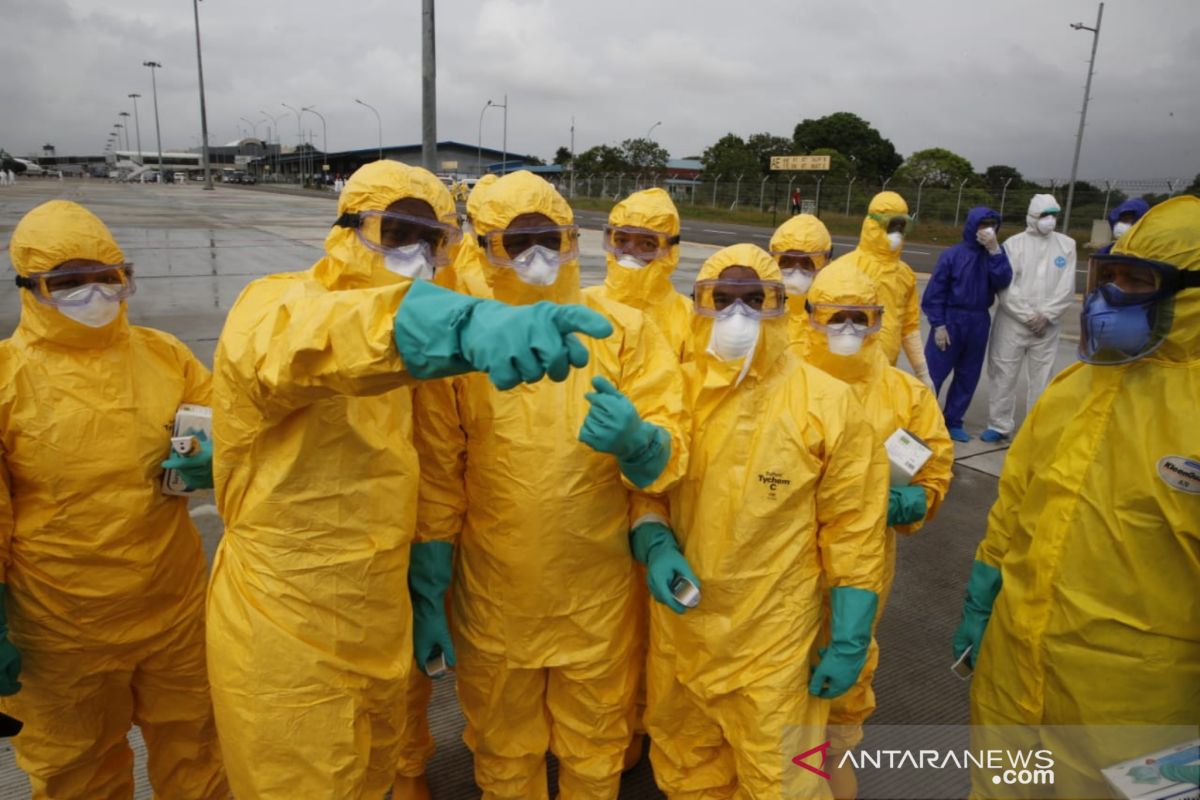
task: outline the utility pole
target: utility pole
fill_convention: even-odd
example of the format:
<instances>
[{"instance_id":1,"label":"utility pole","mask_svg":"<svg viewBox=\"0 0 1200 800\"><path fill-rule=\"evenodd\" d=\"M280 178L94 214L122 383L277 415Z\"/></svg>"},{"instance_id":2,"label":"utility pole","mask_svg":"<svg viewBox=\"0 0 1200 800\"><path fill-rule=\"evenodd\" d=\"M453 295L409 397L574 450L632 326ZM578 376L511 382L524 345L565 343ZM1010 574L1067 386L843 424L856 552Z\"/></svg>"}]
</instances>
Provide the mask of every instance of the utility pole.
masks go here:
<instances>
[{"instance_id":1,"label":"utility pole","mask_svg":"<svg viewBox=\"0 0 1200 800\"><path fill-rule=\"evenodd\" d=\"M159 184L165 182L165 177L163 171L163 158L161 140L161 134L157 101L155 70L162 67L161 63L153 61L145 61L142 65L150 68L152 76L152 90L154 101L156 135L158 151Z\"/></svg>"},{"instance_id":2,"label":"utility pole","mask_svg":"<svg viewBox=\"0 0 1200 800\"><path fill-rule=\"evenodd\" d=\"M572 114L570 133L570 149L571 153L570 164L570 187L569 192L572 199L575 195L575 118Z\"/></svg>"},{"instance_id":3,"label":"utility pole","mask_svg":"<svg viewBox=\"0 0 1200 800\"><path fill-rule=\"evenodd\" d=\"M137 93L131 93L127 95L133 102L136 137L136 142L138 150L138 157L135 162L140 165L145 164L142 155L142 147L140 139L140 121L138 116L136 100L142 96Z\"/></svg>"},{"instance_id":4,"label":"utility pole","mask_svg":"<svg viewBox=\"0 0 1200 800\"><path fill-rule=\"evenodd\" d=\"M508 105L507 94L505 93L503 107L504 111L503 116L502 160L502 175L507 174L507 125Z\"/></svg>"},{"instance_id":5,"label":"utility pole","mask_svg":"<svg viewBox=\"0 0 1200 800\"><path fill-rule=\"evenodd\" d=\"M1063 233L1068 233L1069 229L1074 192L1089 99L1103 11L1104 3L1100 2L1098 10L1097 20L1094 28L1078 23L1073 24L1069 27L1078 30L1086 30L1093 33L1093 40L1090 61L1075 147L1065 212Z\"/></svg>"},{"instance_id":6,"label":"utility pole","mask_svg":"<svg viewBox=\"0 0 1200 800\"><path fill-rule=\"evenodd\" d=\"M213 185L210 164L206 112L201 53L201 47L198 10L198 0L193 0L197 57L201 123L202 129L201 134L202 156L204 171L205 183L204 190L213 191Z\"/></svg>"},{"instance_id":7,"label":"utility pole","mask_svg":"<svg viewBox=\"0 0 1200 800\"><path fill-rule=\"evenodd\" d=\"M434 0L422 0L422 52L423 56L422 87L423 110L422 119L422 165L431 172L436 172L436 151L437 143L436 120L436 66L435 41Z\"/></svg>"}]
</instances>

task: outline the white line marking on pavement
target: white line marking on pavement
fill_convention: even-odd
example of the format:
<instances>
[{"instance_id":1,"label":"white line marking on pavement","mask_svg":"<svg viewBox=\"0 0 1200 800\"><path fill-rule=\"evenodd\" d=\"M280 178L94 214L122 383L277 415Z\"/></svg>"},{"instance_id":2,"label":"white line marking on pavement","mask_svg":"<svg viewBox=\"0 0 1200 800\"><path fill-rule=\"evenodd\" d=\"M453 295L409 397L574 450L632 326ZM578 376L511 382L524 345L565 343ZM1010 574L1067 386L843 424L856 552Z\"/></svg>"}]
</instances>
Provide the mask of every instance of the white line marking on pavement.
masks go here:
<instances>
[{"instance_id":1,"label":"white line marking on pavement","mask_svg":"<svg viewBox=\"0 0 1200 800\"><path fill-rule=\"evenodd\" d=\"M722 234L732 235L736 235L735 231L724 230L710 229L702 229L703 232Z\"/></svg>"}]
</instances>

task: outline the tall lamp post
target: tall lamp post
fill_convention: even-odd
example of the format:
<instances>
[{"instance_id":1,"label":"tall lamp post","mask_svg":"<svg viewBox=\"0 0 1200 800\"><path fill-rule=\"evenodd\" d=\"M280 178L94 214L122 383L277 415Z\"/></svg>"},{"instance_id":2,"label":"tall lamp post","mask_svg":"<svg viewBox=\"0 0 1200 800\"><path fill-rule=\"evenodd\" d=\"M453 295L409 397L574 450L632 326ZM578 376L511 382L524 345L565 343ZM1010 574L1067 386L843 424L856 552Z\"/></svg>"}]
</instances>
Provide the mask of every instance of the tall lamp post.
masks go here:
<instances>
[{"instance_id":1,"label":"tall lamp post","mask_svg":"<svg viewBox=\"0 0 1200 800\"><path fill-rule=\"evenodd\" d=\"M303 145L304 136L303 132L301 114L301 110L295 108L285 103L280 104L294 113L295 113L298 125L298 148L297 152L298 156L302 158L300 149ZM300 185L303 186L303 165L300 168ZM298 164L302 164L301 160Z\"/></svg>"},{"instance_id":2,"label":"tall lamp post","mask_svg":"<svg viewBox=\"0 0 1200 800\"><path fill-rule=\"evenodd\" d=\"M482 165L481 161L482 141L482 124L484 115L487 109L494 106L490 98L481 110L479 121L479 125L477 147L477 176L482 176Z\"/></svg>"},{"instance_id":3,"label":"tall lamp post","mask_svg":"<svg viewBox=\"0 0 1200 800\"><path fill-rule=\"evenodd\" d=\"M136 141L138 152L137 164L143 165L144 161L142 157L142 147L140 139L140 123L137 110L137 99L142 96L137 93L131 93L127 95L133 102L136 137Z\"/></svg>"},{"instance_id":4,"label":"tall lamp post","mask_svg":"<svg viewBox=\"0 0 1200 800\"><path fill-rule=\"evenodd\" d=\"M651 140L651 136L653 132L656 128L662 124L662 122L658 121L651 126L648 131L645 138L648 140Z\"/></svg>"},{"instance_id":5,"label":"tall lamp post","mask_svg":"<svg viewBox=\"0 0 1200 800\"><path fill-rule=\"evenodd\" d=\"M122 121L122 125L124 129L124 134L126 149L129 150L130 146L128 135L128 119L131 115L125 111L119 112L119 116L124 118Z\"/></svg>"},{"instance_id":6,"label":"tall lamp post","mask_svg":"<svg viewBox=\"0 0 1200 800\"><path fill-rule=\"evenodd\" d=\"M355 98L355 102L371 110L375 115L377 119L378 143L378 159L382 161L382 126L380 114L376 108L360 99Z\"/></svg>"},{"instance_id":7,"label":"tall lamp post","mask_svg":"<svg viewBox=\"0 0 1200 800\"><path fill-rule=\"evenodd\" d=\"M121 132L125 133L126 149L128 150L127 132L124 131L124 125L121 123L115 123L113 128L118 131L118 145L119 147L121 136Z\"/></svg>"},{"instance_id":8,"label":"tall lamp post","mask_svg":"<svg viewBox=\"0 0 1200 800\"><path fill-rule=\"evenodd\" d=\"M163 167L163 158L161 140L161 133L157 101L155 70L162 67L161 63L154 61L144 61L143 66L150 68L152 77L152 91L154 103L156 136L158 152L158 180L160 183L164 182Z\"/></svg>"},{"instance_id":9,"label":"tall lamp post","mask_svg":"<svg viewBox=\"0 0 1200 800\"><path fill-rule=\"evenodd\" d=\"M248 123L251 127L254 139L258 139L257 134L257 122L252 121L245 117L239 117L240 120Z\"/></svg>"},{"instance_id":10,"label":"tall lamp post","mask_svg":"<svg viewBox=\"0 0 1200 800\"><path fill-rule=\"evenodd\" d=\"M1070 220L1075 186L1088 105L1100 30L1104 5L1101 1L1098 10L1097 20L1094 28L1078 22L1069 26L1076 30L1086 30L1093 33L1093 40L1090 61L1075 147L1065 212L1063 233L1069 233Z\"/></svg>"},{"instance_id":11,"label":"tall lamp post","mask_svg":"<svg viewBox=\"0 0 1200 800\"><path fill-rule=\"evenodd\" d=\"M327 174L329 165L328 162L328 154L329 150L328 146L327 135L326 121L322 114L316 110L312 105L301 109L302 111L306 111L319 117L322 123L323 151L323 164L322 175Z\"/></svg>"},{"instance_id":12,"label":"tall lamp post","mask_svg":"<svg viewBox=\"0 0 1200 800\"><path fill-rule=\"evenodd\" d=\"M275 128L275 141L277 146L275 154L275 177L277 181L279 176L282 141L278 127L278 120L283 118L287 114L273 115L260 108L260 113L264 115L271 123ZM268 147L270 143L270 132L268 128Z\"/></svg>"},{"instance_id":13,"label":"tall lamp post","mask_svg":"<svg viewBox=\"0 0 1200 800\"><path fill-rule=\"evenodd\" d=\"M205 98L201 53L201 46L198 11L198 0L193 0L196 45L200 102L202 153L205 181L204 189L212 191L213 185L209 153Z\"/></svg>"}]
</instances>

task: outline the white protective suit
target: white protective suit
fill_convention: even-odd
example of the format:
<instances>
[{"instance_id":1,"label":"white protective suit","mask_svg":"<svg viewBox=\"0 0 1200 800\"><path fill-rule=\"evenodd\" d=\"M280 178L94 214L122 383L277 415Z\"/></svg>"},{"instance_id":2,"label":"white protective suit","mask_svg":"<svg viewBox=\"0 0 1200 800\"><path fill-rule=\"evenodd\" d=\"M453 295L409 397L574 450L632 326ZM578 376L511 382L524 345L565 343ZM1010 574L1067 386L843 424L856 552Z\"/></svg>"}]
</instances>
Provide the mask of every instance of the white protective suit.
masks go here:
<instances>
[{"instance_id":1,"label":"white protective suit","mask_svg":"<svg viewBox=\"0 0 1200 800\"><path fill-rule=\"evenodd\" d=\"M989 341L987 370L990 383L989 428L1007 436L1015 430L1016 387L1022 367L1027 363L1028 388L1026 414L1031 410L1051 379L1063 317L1074 301L1076 274L1076 243L1071 237L1055 232L1044 234L1037 229L1038 217L1047 210L1061 208L1052 195L1041 194L1033 196L1028 209L1026 231L1008 238L1003 245L1013 270L1013 278L1008 288L1000 292ZM1039 336L1029 326L1040 314L1049 322Z\"/></svg>"}]
</instances>

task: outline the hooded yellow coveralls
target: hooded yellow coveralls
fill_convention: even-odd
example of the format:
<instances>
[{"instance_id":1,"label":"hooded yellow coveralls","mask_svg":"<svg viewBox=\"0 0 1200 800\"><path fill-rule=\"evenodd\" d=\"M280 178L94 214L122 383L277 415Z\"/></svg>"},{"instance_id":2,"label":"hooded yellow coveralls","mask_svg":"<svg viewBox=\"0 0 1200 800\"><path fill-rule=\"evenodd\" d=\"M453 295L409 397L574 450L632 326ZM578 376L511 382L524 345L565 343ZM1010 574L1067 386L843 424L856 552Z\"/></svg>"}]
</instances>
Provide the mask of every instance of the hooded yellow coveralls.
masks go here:
<instances>
[{"instance_id":1,"label":"hooded yellow coveralls","mask_svg":"<svg viewBox=\"0 0 1200 800\"><path fill-rule=\"evenodd\" d=\"M830 253L832 248L832 238L823 222L813 214L800 214L790 218L777 228L770 240L769 248L772 253L790 250L807 253ZM806 337L807 323L807 315L805 311L805 295L789 295L787 302L789 339L794 344L803 344ZM818 273L828 264L828 258L813 256L814 266Z\"/></svg>"},{"instance_id":2,"label":"hooded yellow coveralls","mask_svg":"<svg viewBox=\"0 0 1200 800\"><path fill-rule=\"evenodd\" d=\"M875 283L880 302L886 308L879 341L890 365L896 365L902 346L918 378L928 374L920 333L920 307L914 271L901 259L903 247L895 251L889 249L886 226L868 216L863 221L859 243L855 250L835 260L834 263L853 263ZM868 214L887 215L908 214L908 207L903 198L895 192L885 191L876 195L869 205Z\"/></svg>"},{"instance_id":3,"label":"hooded yellow coveralls","mask_svg":"<svg viewBox=\"0 0 1200 800\"><path fill-rule=\"evenodd\" d=\"M618 265L616 256L607 252L605 281L603 285L584 289L583 295L594 294L638 309L656 324L681 362L690 360L692 301L672 286L671 277L679 263L679 248L677 244L672 246L668 255L654 260L641 269L633 269ZM614 227L639 227L676 237L680 235L680 221L677 209L666 190L652 188L634 193L615 205L610 213L608 223Z\"/></svg>"},{"instance_id":4,"label":"hooded yellow coveralls","mask_svg":"<svg viewBox=\"0 0 1200 800\"><path fill-rule=\"evenodd\" d=\"M683 552L701 583L701 603L680 616L657 602L652 608L647 722L657 783L672 798L780 798L786 789L805 797L829 796L826 782L788 760L824 741L829 701L809 695L810 657L815 661L823 598L831 586L856 587L878 593L883 572L887 464L850 388L802 360L789 345L786 318L764 319L750 369L738 385L743 360L720 361L706 351L713 327L711 318L694 316L696 360L685 366L685 410L689 412L690 458L686 476L669 495L671 524ZM713 279L731 265L751 267L762 280L781 280L779 269L769 254L752 245L736 245L717 252L703 265L698 279Z\"/></svg>"},{"instance_id":5,"label":"hooded yellow coveralls","mask_svg":"<svg viewBox=\"0 0 1200 800\"><path fill-rule=\"evenodd\" d=\"M451 541L457 544L450 619L457 654L456 683L467 725L465 739L475 755L475 776L485 798L546 798L545 752L550 749L559 759L559 791L563 798L615 798L627 742L637 673L635 571L628 541L631 489L612 456L594 451L578 441L592 376L603 375L629 397L643 418L670 432L672 450L667 468L646 490L661 493L678 479L686 462L686 445L681 434L681 377L677 360L661 335L641 313L596 295L580 295L577 261L564 264L552 286L524 285L514 270L490 264L481 248L462 248L457 266L470 294L520 305L538 301L579 302L607 316L616 332L605 340L583 339L591 360L561 383L545 381L503 393L469 374L423 385L420 393L450 387L450 403L418 399L415 433L421 459L421 494L417 539ZM524 171L503 177L487 189L473 221L479 234L504 229L521 214L542 213L559 225L571 224L574 215L564 199L544 180Z\"/></svg>"},{"instance_id":6,"label":"hooded yellow coveralls","mask_svg":"<svg viewBox=\"0 0 1200 800\"><path fill-rule=\"evenodd\" d=\"M1195 420L1200 392L1200 289L1191 288L1174 295L1174 321L1164 343L1153 354L1119 366L1073 364L1053 381L1021 427L1009 451L977 559L1002 571L1001 587L983 637L970 692L973 725L1137 726L1200 725L1200 518L1200 429ZM1200 270L1200 199L1183 195L1156 206L1119 240L1113 252L1169 263L1183 270ZM1108 790L1098 769L1158 749L1143 738L1140 752L1121 751L1122 738L1043 728L1041 743L1053 749L1056 797L1099 797Z\"/></svg>"},{"instance_id":7,"label":"hooded yellow coveralls","mask_svg":"<svg viewBox=\"0 0 1200 800\"><path fill-rule=\"evenodd\" d=\"M0 710L26 722L23 732L12 740L18 762L29 775L35 798L112 798L133 796L133 754L125 738L133 722L141 728L147 746L149 779L159 797L216 798L227 794L210 702L204 652L205 558L184 498L161 494L161 461L168 456L174 415L181 404L211 402L210 374L183 344L167 333L128 324L124 301L116 319L98 330L75 322L22 288L20 321L14 335L0 344L0 583L6 583L11 640L23 654L22 690L0 701ZM15 228L8 248L18 275L47 271L73 259L120 265L126 259L105 225L81 205L56 199L31 210Z\"/></svg>"},{"instance_id":8,"label":"hooded yellow coveralls","mask_svg":"<svg viewBox=\"0 0 1200 800\"><path fill-rule=\"evenodd\" d=\"M936 399L925 385L907 372L889 365L879 346L878 334L868 335L859 353L849 356L835 355L829 351L825 334L806 324L805 360L849 385L860 402L879 448L900 427L921 438L933 453L911 482L924 488L927 512L924 521L886 529L883 582L875 625L883 615L894 577L896 554L896 532L911 536L934 517L949 488L955 452ZM861 726L877 706L871 684L879 659L879 646L873 637L865 666L852 690L833 700L829 721L834 751L844 752L862 740ZM871 279L847 262L833 264L818 275L807 295L809 302L845 305L878 305L877 291Z\"/></svg>"},{"instance_id":9,"label":"hooded yellow coveralls","mask_svg":"<svg viewBox=\"0 0 1200 800\"><path fill-rule=\"evenodd\" d=\"M366 248L351 228L333 227L325 241L326 255L307 271L270 276L250 283L230 312L216 352L214 383L215 484L226 531L215 561L209 599L208 656L217 719L232 786L238 798L380 797L396 775L406 681L412 665L410 600L406 587L409 551L416 519L418 466L412 436L411 382L392 341L393 316L412 282L385 269L383 256ZM445 187L431 173L388 160L364 166L351 176L339 198L338 213L383 209L406 196L426 200L442 222L455 222L454 205Z\"/></svg>"}]
</instances>

